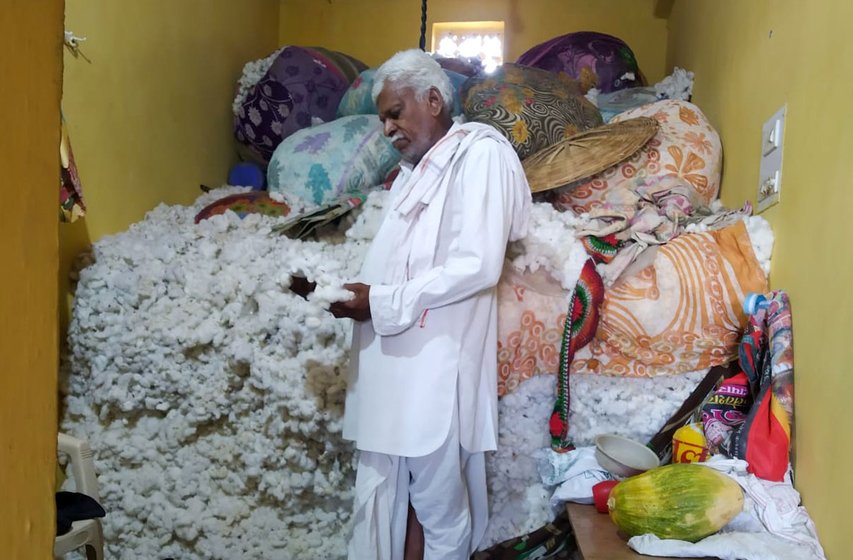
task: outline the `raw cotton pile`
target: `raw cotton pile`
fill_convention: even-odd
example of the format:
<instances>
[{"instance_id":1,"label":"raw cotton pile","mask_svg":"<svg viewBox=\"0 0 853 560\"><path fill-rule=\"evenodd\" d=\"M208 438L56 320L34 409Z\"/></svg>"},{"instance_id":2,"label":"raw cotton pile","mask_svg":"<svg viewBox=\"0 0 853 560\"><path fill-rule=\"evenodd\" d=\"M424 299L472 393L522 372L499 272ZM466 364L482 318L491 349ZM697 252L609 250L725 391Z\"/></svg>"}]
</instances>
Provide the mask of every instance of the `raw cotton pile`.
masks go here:
<instances>
[{"instance_id":1,"label":"raw cotton pile","mask_svg":"<svg viewBox=\"0 0 853 560\"><path fill-rule=\"evenodd\" d=\"M551 445L546 424L552 411L556 380L555 375L541 375L525 381L513 392L502 399L499 406L499 449L487 459L491 514L490 523L484 538L486 546L504 540L507 535L522 535L538 528L555 517L557 513L548 503L555 487L542 485L533 452ZM595 436L602 433L615 433L640 441L648 441L672 415L704 376L706 370L662 378L620 378L596 375L574 375L570 377L571 395L570 434L577 446L592 445Z\"/></svg>"},{"instance_id":2,"label":"raw cotton pile","mask_svg":"<svg viewBox=\"0 0 853 560\"><path fill-rule=\"evenodd\" d=\"M519 271L527 270L534 272L542 267L567 290L573 290L588 256L584 247L575 235L575 231L583 228L588 221L569 212L558 212L549 204L532 204L526 237L509 245L507 255L513 265Z\"/></svg>"},{"instance_id":3,"label":"raw cotton pile","mask_svg":"<svg viewBox=\"0 0 853 560\"><path fill-rule=\"evenodd\" d=\"M767 220L759 216L752 216L745 219L747 229L753 249L765 275L769 275L772 252L775 237Z\"/></svg>"},{"instance_id":4,"label":"raw cotton pile","mask_svg":"<svg viewBox=\"0 0 853 560\"><path fill-rule=\"evenodd\" d=\"M694 78L694 73L678 67L674 67L673 73L654 85L654 89L656 94L659 99L677 99L689 101L692 95L692 91Z\"/></svg>"},{"instance_id":5,"label":"raw cotton pile","mask_svg":"<svg viewBox=\"0 0 853 560\"><path fill-rule=\"evenodd\" d=\"M226 188L202 196L191 206L159 206L125 232L96 242L92 261L80 273L65 365L63 431L87 438L95 449L110 556L117 558L343 558L349 529L354 469L352 445L340 436L350 329L349 322L336 320L322 308L345 295L340 284L356 277L369 240L376 234L387 192L373 192L348 227L325 233L322 241L297 241L269 234L280 219L251 215L240 221L232 212L193 224L195 213L213 200L246 189ZM552 518L548 490L540 484L532 453L548 444L547 421L554 399L554 376L531 378L500 402L500 450L488 456L491 520L483 546L533 530ZM662 381L579 376L573 377L572 435L580 445L603 431L616 431L641 440L652 435L699 379L690 374ZM571 290L583 259L573 233L580 219L537 204L532 212L530 236L510 248L516 267L544 267ZM291 274L298 273L318 282L318 291L308 302L287 292Z\"/></svg>"},{"instance_id":6,"label":"raw cotton pile","mask_svg":"<svg viewBox=\"0 0 853 560\"><path fill-rule=\"evenodd\" d=\"M291 272L306 272L321 285L320 299L332 300L343 279L355 277L381 208L369 203L346 238L340 235L324 242L300 242L269 234L277 219L252 215L242 220L231 212L194 224L194 214L212 200L239 190L226 189L200 197L193 207L159 206L126 232L101 240L94 247L94 263L81 271L69 335L68 382L62 430L87 438L95 449L102 499L109 514L104 523L111 556L142 558L336 558L344 552L354 479L352 445L340 438L350 323L335 320L315 302L306 302L286 291Z\"/></svg>"}]
</instances>

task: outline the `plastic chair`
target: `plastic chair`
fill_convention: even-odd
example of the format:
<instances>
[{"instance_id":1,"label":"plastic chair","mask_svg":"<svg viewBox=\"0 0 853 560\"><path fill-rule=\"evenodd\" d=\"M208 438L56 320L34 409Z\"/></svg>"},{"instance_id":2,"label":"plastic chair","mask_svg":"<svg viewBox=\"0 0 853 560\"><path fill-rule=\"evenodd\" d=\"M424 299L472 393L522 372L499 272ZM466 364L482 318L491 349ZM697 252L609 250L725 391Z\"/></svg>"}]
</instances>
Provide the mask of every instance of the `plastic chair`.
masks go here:
<instances>
[{"instance_id":1,"label":"plastic chair","mask_svg":"<svg viewBox=\"0 0 853 560\"><path fill-rule=\"evenodd\" d=\"M58 437L58 449L69 456L72 477L76 486L76 491L89 496L99 502L99 497L93 461L93 454L87 442L59 432ZM103 533L100 520L96 519L73 521L70 531L62 535L57 536L54 547L54 558L61 559L67 553L78 548L85 546L87 560L104 560L104 544Z\"/></svg>"}]
</instances>

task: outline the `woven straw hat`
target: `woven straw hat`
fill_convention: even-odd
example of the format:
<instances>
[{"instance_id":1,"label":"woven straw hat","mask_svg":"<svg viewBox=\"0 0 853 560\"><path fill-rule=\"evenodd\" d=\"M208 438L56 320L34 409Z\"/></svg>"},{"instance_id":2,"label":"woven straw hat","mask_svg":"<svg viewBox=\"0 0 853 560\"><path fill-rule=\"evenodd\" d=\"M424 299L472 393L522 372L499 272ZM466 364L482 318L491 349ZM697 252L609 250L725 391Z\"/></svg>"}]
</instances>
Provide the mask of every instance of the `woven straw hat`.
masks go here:
<instances>
[{"instance_id":1,"label":"woven straw hat","mask_svg":"<svg viewBox=\"0 0 853 560\"><path fill-rule=\"evenodd\" d=\"M658 132L658 122L651 118L639 117L619 122L608 124L581 132L537 152L523 160L522 164L532 192L536 193L564 186L585 179L625 160L642 148Z\"/></svg>"}]
</instances>

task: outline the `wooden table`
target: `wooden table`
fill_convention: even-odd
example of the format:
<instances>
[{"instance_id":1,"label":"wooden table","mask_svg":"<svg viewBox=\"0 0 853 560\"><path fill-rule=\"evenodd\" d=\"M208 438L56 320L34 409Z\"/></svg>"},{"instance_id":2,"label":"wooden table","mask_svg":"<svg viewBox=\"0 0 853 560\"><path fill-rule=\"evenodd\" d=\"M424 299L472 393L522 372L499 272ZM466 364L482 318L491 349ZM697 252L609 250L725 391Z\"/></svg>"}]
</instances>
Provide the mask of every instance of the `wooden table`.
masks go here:
<instances>
[{"instance_id":1,"label":"wooden table","mask_svg":"<svg viewBox=\"0 0 853 560\"><path fill-rule=\"evenodd\" d=\"M584 560L631 560L657 558L672 558L670 557L653 557L639 554L628 547L626 540L619 535L617 527L610 519L608 515L598 513L593 505L586 505L569 502L567 506L569 519L572 526L581 556Z\"/></svg>"}]
</instances>

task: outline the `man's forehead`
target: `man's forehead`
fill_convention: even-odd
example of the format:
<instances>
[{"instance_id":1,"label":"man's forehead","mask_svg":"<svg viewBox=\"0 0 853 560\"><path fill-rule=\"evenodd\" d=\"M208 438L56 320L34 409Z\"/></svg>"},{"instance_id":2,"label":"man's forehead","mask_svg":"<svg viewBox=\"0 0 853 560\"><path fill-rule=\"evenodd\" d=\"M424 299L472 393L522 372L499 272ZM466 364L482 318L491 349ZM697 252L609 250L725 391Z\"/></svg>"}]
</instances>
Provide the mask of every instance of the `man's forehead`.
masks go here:
<instances>
[{"instance_id":1,"label":"man's forehead","mask_svg":"<svg viewBox=\"0 0 853 560\"><path fill-rule=\"evenodd\" d=\"M386 113L402 107L414 100L414 95L410 88L405 88L395 87L386 82L381 91L376 99L376 106L380 117L384 117Z\"/></svg>"},{"instance_id":2,"label":"man's forehead","mask_svg":"<svg viewBox=\"0 0 853 560\"><path fill-rule=\"evenodd\" d=\"M399 85L389 81L386 81L377 99L377 105L390 105L394 103L401 103L407 99L414 96L413 89L410 87Z\"/></svg>"}]
</instances>

